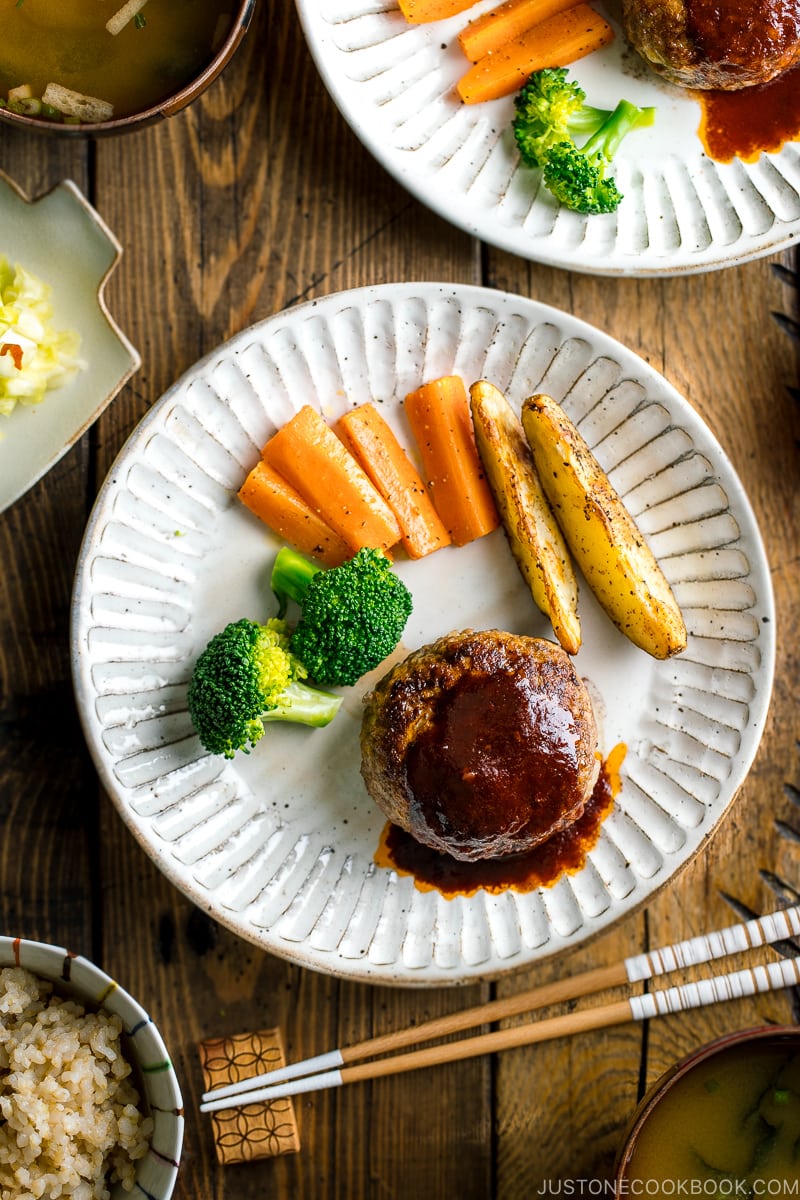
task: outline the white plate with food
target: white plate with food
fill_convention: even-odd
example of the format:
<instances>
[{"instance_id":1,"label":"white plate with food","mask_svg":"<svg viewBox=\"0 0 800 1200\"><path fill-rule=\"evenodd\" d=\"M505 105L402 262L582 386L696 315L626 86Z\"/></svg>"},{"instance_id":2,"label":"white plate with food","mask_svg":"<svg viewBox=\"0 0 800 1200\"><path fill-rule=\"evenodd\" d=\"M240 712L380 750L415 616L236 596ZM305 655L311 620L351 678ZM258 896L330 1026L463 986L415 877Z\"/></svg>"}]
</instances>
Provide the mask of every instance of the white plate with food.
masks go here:
<instances>
[{"instance_id":1,"label":"white plate with food","mask_svg":"<svg viewBox=\"0 0 800 1200\"><path fill-rule=\"evenodd\" d=\"M73 599L72 648L75 689L85 732L100 778L129 828L167 876L205 911L244 938L298 964L345 977L406 985L439 985L491 977L574 947L643 904L698 852L724 817L749 769L764 727L774 668L774 614L768 567L748 500L723 450L685 400L650 366L614 340L574 317L525 298L471 286L403 282L337 294L284 311L240 333L185 374L146 415L121 452L93 508L79 560ZM689 647L668 661L654 659L620 634L581 582L579 602L583 641L574 663L598 699L603 753L625 746L621 791L581 869L528 892L510 886L449 895L375 860L386 823L361 781L359 739L364 695L374 676L346 690L339 714L322 730L272 724L250 754L229 760L203 752L187 711L187 685L196 659L214 633L242 616L260 621L277 613L269 577L280 542L236 497L268 436L308 403L329 420L372 399L409 449L403 398L426 379L450 373L494 382L517 408L534 391L552 394L577 424L648 539L683 609ZM414 562L397 553L394 566L415 600L399 651L401 655L452 631L471 627L553 638L549 624L535 607L499 528L465 546L444 548Z\"/></svg>"},{"instance_id":2,"label":"white plate with food","mask_svg":"<svg viewBox=\"0 0 800 1200\"><path fill-rule=\"evenodd\" d=\"M613 175L624 198L615 213L586 216L562 208L540 184L540 170L521 166L511 129L514 106L510 97L470 105L462 104L453 90L468 64L455 39L468 20L495 6L487 0L454 17L422 25L408 24L392 0L296 0L309 49L337 107L370 152L413 195L450 222L493 246L551 266L604 275L647 276L700 272L742 263L780 250L800 239L800 143L788 142L779 152L759 155L755 161L716 162L706 154L698 133L702 107L689 91L659 79L627 44L614 5L596 4L617 32L612 42L569 67L592 105L612 109L620 99L657 108L653 125L628 134L614 160Z\"/></svg>"},{"instance_id":3,"label":"white plate with food","mask_svg":"<svg viewBox=\"0 0 800 1200\"><path fill-rule=\"evenodd\" d=\"M111 317L103 295L106 283L120 258L122 247L73 182L66 180L36 200L29 200L7 177L0 175L0 258L8 262L8 291L0 284L0 344L9 346L0 359L0 512L16 500L43 476L82 436L140 365L139 355ZM63 374L42 366L35 374L49 383L42 396L37 386L19 401L12 399L18 378L29 378L28 360L35 351L44 363L58 359L53 343L64 336L68 341ZM29 337L7 325L6 315L18 316L21 308L24 321L33 319L40 329ZM31 275L31 300L16 299L16 267ZM10 351L19 342L19 368ZM39 296L40 284L47 290Z\"/></svg>"}]
</instances>

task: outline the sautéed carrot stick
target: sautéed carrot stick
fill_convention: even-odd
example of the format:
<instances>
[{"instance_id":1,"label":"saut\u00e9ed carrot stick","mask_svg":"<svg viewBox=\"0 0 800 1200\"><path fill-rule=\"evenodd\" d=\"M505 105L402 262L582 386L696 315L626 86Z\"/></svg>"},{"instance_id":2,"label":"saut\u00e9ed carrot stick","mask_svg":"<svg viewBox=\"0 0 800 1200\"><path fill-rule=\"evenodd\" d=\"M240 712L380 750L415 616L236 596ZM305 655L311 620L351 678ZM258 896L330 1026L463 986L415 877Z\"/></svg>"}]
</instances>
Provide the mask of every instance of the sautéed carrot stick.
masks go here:
<instances>
[{"instance_id":1,"label":"saut\u00e9ed carrot stick","mask_svg":"<svg viewBox=\"0 0 800 1200\"><path fill-rule=\"evenodd\" d=\"M388 549L400 540L400 530L396 518L363 470L317 410L305 404L264 446L261 457L294 487L317 515L324 521L355 551L363 547Z\"/></svg>"},{"instance_id":2,"label":"saut\u00e9ed carrot stick","mask_svg":"<svg viewBox=\"0 0 800 1200\"><path fill-rule=\"evenodd\" d=\"M435 21L455 15L473 6L477 0L398 0L399 8L408 23L426 23Z\"/></svg>"},{"instance_id":3,"label":"saut\u00e9ed carrot stick","mask_svg":"<svg viewBox=\"0 0 800 1200\"><path fill-rule=\"evenodd\" d=\"M478 62L485 54L498 52L507 43L522 35L532 27L569 8L576 6L581 0L505 0L505 2L475 18L462 30L457 39L464 54L470 62Z\"/></svg>"},{"instance_id":4,"label":"saut\u00e9ed carrot stick","mask_svg":"<svg viewBox=\"0 0 800 1200\"><path fill-rule=\"evenodd\" d=\"M427 382L406 397L405 410L419 449L433 502L455 545L463 545L488 533L499 526L500 520L475 443L467 393L462 379L457 376L446 376Z\"/></svg>"},{"instance_id":5,"label":"saut\u00e9ed carrot stick","mask_svg":"<svg viewBox=\"0 0 800 1200\"><path fill-rule=\"evenodd\" d=\"M285 542L301 552L318 560L326 566L339 565L352 555L352 551L345 541L312 510L295 489L262 459L252 469L238 492L241 501Z\"/></svg>"},{"instance_id":6,"label":"saut\u00e9ed carrot stick","mask_svg":"<svg viewBox=\"0 0 800 1200\"><path fill-rule=\"evenodd\" d=\"M586 3L580 3L545 20L509 42L496 52L486 54L465 73L457 84L457 92L464 103L472 104L508 95L519 89L533 72L549 67L565 66L601 48L613 39L614 31L609 22Z\"/></svg>"},{"instance_id":7,"label":"saut\u00e9ed carrot stick","mask_svg":"<svg viewBox=\"0 0 800 1200\"><path fill-rule=\"evenodd\" d=\"M337 433L362 467L394 513L401 530L401 544L411 558L418 559L450 543L450 537L432 502L424 483L390 426L372 403L367 402L343 415L335 427Z\"/></svg>"}]
</instances>

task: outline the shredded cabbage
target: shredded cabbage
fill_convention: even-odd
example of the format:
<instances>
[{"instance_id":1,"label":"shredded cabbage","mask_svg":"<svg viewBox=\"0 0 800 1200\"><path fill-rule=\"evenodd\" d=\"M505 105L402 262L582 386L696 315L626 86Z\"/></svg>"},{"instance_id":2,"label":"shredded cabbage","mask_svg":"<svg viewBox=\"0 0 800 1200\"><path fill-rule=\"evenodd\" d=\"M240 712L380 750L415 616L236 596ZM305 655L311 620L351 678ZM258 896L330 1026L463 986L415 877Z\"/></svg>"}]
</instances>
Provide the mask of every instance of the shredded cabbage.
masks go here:
<instances>
[{"instance_id":1,"label":"shredded cabbage","mask_svg":"<svg viewBox=\"0 0 800 1200\"><path fill-rule=\"evenodd\" d=\"M0 256L0 415L9 415L17 404L36 405L44 399L46 392L59 386L78 369L84 366L79 357L80 335L73 331L59 331L52 327L51 287L19 265L11 266L5 256Z\"/></svg>"}]
</instances>

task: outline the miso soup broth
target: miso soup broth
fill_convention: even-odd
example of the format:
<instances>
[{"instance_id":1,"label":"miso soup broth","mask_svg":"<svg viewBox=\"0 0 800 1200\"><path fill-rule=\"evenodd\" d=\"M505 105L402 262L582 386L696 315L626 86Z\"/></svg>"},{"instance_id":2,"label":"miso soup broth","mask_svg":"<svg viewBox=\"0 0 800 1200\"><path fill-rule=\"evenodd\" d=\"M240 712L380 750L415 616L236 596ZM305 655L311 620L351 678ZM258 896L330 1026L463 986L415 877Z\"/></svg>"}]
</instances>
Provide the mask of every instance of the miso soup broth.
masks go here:
<instances>
[{"instance_id":1,"label":"miso soup broth","mask_svg":"<svg viewBox=\"0 0 800 1200\"><path fill-rule=\"evenodd\" d=\"M695 1065L662 1095L640 1128L623 1176L627 1186L643 1195L678 1194L677 1187L700 1182L719 1189L717 1194L744 1196L784 1194L774 1187L800 1180L800 1052L795 1041L763 1039L728 1046ZM662 1192L652 1190L660 1184Z\"/></svg>"},{"instance_id":2,"label":"miso soup broth","mask_svg":"<svg viewBox=\"0 0 800 1200\"><path fill-rule=\"evenodd\" d=\"M147 0L115 35L105 27L125 6L125 0L3 0L3 32L0 41L0 97L12 92L11 109L61 120L64 113L37 108L49 83L113 106L113 118L122 117L145 110L173 96L201 72L229 33L235 12L233 0ZM19 98L15 90L21 88L24 94Z\"/></svg>"}]
</instances>

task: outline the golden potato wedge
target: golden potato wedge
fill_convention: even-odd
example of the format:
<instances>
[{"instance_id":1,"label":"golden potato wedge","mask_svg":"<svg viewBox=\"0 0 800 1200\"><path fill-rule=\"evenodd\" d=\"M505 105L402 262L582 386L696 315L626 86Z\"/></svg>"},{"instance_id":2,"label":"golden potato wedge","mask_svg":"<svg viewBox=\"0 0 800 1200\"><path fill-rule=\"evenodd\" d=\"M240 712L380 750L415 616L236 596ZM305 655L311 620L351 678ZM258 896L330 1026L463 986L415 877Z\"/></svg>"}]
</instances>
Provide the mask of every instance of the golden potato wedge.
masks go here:
<instances>
[{"instance_id":1,"label":"golden potato wedge","mask_svg":"<svg viewBox=\"0 0 800 1200\"><path fill-rule=\"evenodd\" d=\"M665 659L682 651L687 643L685 623L670 586L637 525L572 421L553 399L545 395L534 395L523 402L521 420L539 475L570 550L602 607L619 629L637 645L658 659Z\"/></svg>"},{"instance_id":2,"label":"golden potato wedge","mask_svg":"<svg viewBox=\"0 0 800 1200\"><path fill-rule=\"evenodd\" d=\"M541 485L520 420L502 392L489 382L482 380L470 386L470 400L476 443L512 553L538 607L549 619L558 642L568 654L577 654L581 644L577 581L566 544Z\"/></svg>"}]
</instances>

